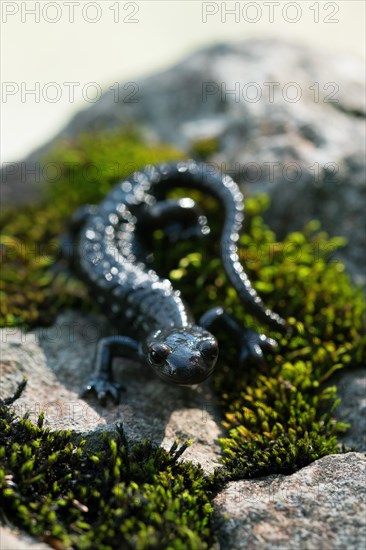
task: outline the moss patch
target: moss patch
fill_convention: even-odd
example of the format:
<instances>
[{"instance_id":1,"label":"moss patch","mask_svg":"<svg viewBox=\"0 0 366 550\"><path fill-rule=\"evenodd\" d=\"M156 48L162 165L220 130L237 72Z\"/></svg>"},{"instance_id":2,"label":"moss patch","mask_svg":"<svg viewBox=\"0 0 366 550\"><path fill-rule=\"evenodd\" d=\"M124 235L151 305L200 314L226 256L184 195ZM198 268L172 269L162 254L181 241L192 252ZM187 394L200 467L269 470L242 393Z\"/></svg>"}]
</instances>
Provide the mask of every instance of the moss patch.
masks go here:
<instances>
[{"instance_id":1,"label":"moss patch","mask_svg":"<svg viewBox=\"0 0 366 550\"><path fill-rule=\"evenodd\" d=\"M0 224L0 247L3 265L0 282L0 326L20 325L27 327L50 324L62 307L69 306L91 308L84 285L78 280L52 268L60 252L59 238L61 233L66 230L67 222L74 211L83 204L96 204L118 180L125 177L135 170L147 164L161 162L181 158L182 154L177 149L167 146L145 147L137 135L131 134L86 134L74 142L63 142L42 163L47 169L49 182L43 203L23 208L19 211L11 209L3 213Z\"/></svg>"},{"instance_id":2,"label":"moss patch","mask_svg":"<svg viewBox=\"0 0 366 550\"><path fill-rule=\"evenodd\" d=\"M206 549L212 546L213 538L210 523L213 509L209 499L212 491L212 481L205 475L200 467L177 461L187 446L173 445L170 452L155 447L146 440L129 448L121 426L117 426L115 437L105 437L103 450L92 454L84 449L85 440L77 446L72 443L70 431L50 431L42 427L42 415L36 427L25 417L17 420L3 401L0 405L0 504L4 517L20 526L34 536L56 548L99 549L107 550L115 548L138 549L152 548L191 549Z\"/></svg>"},{"instance_id":3,"label":"moss patch","mask_svg":"<svg viewBox=\"0 0 366 550\"><path fill-rule=\"evenodd\" d=\"M342 368L362 365L365 355L364 300L362 290L352 286L342 264L332 258L335 249L343 244L342 239L329 237L319 230L318 222L310 222L302 233L291 233L281 242L277 242L274 234L263 222L262 214L269 204L267 196L260 196L246 200L247 221L244 233L240 240L240 255L256 288L263 297L266 304L287 319L292 329L287 337L272 333L279 343L277 353L267 355L267 366L260 368L250 364L244 370L237 367L235 351L224 334L220 335L221 348L224 354L213 377L213 385L223 408L228 436L222 439L226 475L231 479L237 479L267 475L273 473L290 473L327 454L338 452L337 435L347 428L344 424L334 421L333 412L337 404L336 387L327 385L333 373ZM267 329L246 314L227 280L226 275L217 257L217 237L180 259L176 256L177 267L169 273L176 286L186 295L192 294L192 286L198 290L190 302L197 317L210 307L219 303L242 320L245 325L267 333ZM211 210L211 220L216 220L219 212ZM214 233L219 230L213 222Z\"/></svg>"},{"instance_id":4,"label":"moss patch","mask_svg":"<svg viewBox=\"0 0 366 550\"><path fill-rule=\"evenodd\" d=\"M191 148L190 153L194 158L204 161L206 160L215 153L219 151L220 144L219 143L219 139L216 137L208 137L206 138L202 138L195 141L191 144Z\"/></svg>"},{"instance_id":5,"label":"moss patch","mask_svg":"<svg viewBox=\"0 0 366 550\"><path fill-rule=\"evenodd\" d=\"M34 535L44 537L56 547L93 548L151 548L205 548L213 543L210 526L212 493L227 480L260 476L272 473L290 473L316 459L338 451L336 436L347 428L332 418L337 403L336 389L328 384L334 371L363 364L365 348L364 303L361 290L352 286L341 264L332 259L333 251L343 243L322 233L316 221L279 243L261 217L269 202L266 197L256 197L246 201L246 226L240 241L240 255L253 283L268 305L288 320L293 334L286 336L272 333L279 343L278 351L266 356L267 366L260 368L249 364L242 371L238 368L234 348L224 333L219 335L221 355L213 380L213 386L222 408L227 435L221 441L223 449L223 466L208 478L191 464L179 465L177 449L167 453L144 442L129 449L121 431L111 440L106 440L104 452L91 457L81 446L74 447L67 432L50 433L41 426L33 427L27 419L14 419L6 406L2 404L1 459L2 463L1 494L9 519ZM61 168L57 181L50 186L42 204L5 213L2 223L2 252L8 261L1 275L3 324L30 326L52 322L62 307L92 307L82 283L53 269L58 253L58 236L65 228L67 219L78 206L99 201L116 181L141 165L181 157L180 152L168 147L146 148L136 135L110 136L83 136L76 143L64 143L47 159ZM171 278L175 286L180 289L197 317L210 307L220 304L241 319L247 326L268 332L244 311L228 281L218 256L218 237L221 225L220 210L213 201L194 193L208 216L213 236L194 243L182 242L168 249L162 232L155 233L157 271ZM35 247L45 247L46 254L31 254Z\"/></svg>"}]
</instances>

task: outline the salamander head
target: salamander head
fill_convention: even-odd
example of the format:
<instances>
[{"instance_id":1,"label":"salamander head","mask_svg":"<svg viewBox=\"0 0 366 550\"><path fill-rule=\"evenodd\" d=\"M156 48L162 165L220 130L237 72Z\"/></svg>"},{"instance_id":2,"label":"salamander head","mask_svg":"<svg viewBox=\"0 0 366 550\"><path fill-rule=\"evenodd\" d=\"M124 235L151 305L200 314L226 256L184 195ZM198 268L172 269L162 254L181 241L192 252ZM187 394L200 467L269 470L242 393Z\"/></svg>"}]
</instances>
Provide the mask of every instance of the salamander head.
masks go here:
<instances>
[{"instance_id":1,"label":"salamander head","mask_svg":"<svg viewBox=\"0 0 366 550\"><path fill-rule=\"evenodd\" d=\"M204 329L198 326L191 326L183 328L169 330L171 331L160 330L152 334L147 340L143 350L146 357L147 361L159 377L171 383L179 385L192 385L202 382L212 374L218 355L218 345L215 337Z\"/></svg>"}]
</instances>

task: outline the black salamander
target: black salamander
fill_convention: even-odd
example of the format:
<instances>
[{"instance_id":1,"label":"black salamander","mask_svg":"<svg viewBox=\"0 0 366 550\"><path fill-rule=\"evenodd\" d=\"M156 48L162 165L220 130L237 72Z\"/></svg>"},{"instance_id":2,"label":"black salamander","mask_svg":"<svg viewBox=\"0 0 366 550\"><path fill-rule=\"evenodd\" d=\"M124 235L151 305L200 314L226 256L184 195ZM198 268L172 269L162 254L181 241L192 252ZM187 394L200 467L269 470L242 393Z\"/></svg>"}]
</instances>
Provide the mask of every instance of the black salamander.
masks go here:
<instances>
[{"instance_id":1,"label":"black salamander","mask_svg":"<svg viewBox=\"0 0 366 550\"><path fill-rule=\"evenodd\" d=\"M175 187L194 188L215 197L223 206L225 218L221 239L221 256L228 277L247 310L274 329L282 331L286 326L284 319L266 307L251 285L238 256L237 243L243 220L243 197L237 185L229 175L224 175L208 166L190 160L176 163L148 166L117 184L98 207L84 207L75 214L72 224L73 237L78 236L75 262L80 276L87 284L120 335L103 338L98 343L95 361L95 374L83 390L82 396L94 391L102 405L109 396L118 403L120 387L113 379L111 364L114 356L127 356L137 358L148 364L160 378L177 385L191 385L201 382L212 374L218 355L218 344L213 332L221 326L228 331L237 344L241 364L249 356L262 361L262 350L277 345L273 339L245 328L232 316L219 307L208 310L196 324L179 291L174 290L169 280L160 278L150 265L151 255L148 244L155 228L163 228L172 243L178 239L207 234L206 219L192 200L188 198L174 200L165 198L167 191Z\"/></svg>"}]
</instances>

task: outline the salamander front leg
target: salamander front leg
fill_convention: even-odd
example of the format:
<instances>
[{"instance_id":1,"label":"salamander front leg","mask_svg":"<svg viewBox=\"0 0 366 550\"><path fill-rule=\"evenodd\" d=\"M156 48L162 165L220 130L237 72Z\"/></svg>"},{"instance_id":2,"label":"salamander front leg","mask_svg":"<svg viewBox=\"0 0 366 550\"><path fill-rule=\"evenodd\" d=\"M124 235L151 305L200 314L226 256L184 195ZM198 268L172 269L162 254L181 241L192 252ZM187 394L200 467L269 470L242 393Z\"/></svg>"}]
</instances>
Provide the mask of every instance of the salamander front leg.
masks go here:
<instances>
[{"instance_id":1,"label":"salamander front leg","mask_svg":"<svg viewBox=\"0 0 366 550\"><path fill-rule=\"evenodd\" d=\"M98 342L95 358L95 374L81 391L81 396L84 397L93 392L101 404L105 405L108 397L112 398L117 405L119 402L120 392L122 388L120 384L114 382L112 371L112 361L115 356L121 356L136 357L138 353L138 343L131 338L123 336L110 336L102 339Z\"/></svg>"},{"instance_id":2,"label":"salamander front leg","mask_svg":"<svg viewBox=\"0 0 366 550\"><path fill-rule=\"evenodd\" d=\"M242 367L246 360L250 357L260 364L264 364L263 350L274 350L277 346L277 342L273 339L268 337L264 334L260 334L252 330L243 327L237 318L229 314L222 307L216 307L206 312L200 319L199 324L204 328L210 331L214 331L221 328L228 332L237 343L239 355L239 363Z\"/></svg>"}]
</instances>

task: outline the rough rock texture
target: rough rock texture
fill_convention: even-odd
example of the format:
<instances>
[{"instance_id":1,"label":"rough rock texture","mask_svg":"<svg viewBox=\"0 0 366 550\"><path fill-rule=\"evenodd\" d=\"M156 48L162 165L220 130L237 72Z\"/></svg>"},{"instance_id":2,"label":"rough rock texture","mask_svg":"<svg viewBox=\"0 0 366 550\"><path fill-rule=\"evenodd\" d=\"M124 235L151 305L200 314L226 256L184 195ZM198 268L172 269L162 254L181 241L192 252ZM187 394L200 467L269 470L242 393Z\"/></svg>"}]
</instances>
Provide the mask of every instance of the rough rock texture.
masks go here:
<instances>
[{"instance_id":1,"label":"rough rock texture","mask_svg":"<svg viewBox=\"0 0 366 550\"><path fill-rule=\"evenodd\" d=\"M365 505L366 493L365 480L366 458L361 453L349 453L341 455L333 455L322 458L290 476L269 476L260 480L249 480L230 483L215 500L221 549L250 550L256 549L265 550L276 548L282 550L353 550L364 548L366 537L366 509Z\"/></svg>"},{"instance_id":2,"label":"rough rock texture","mask_svg":"<svg viewBox=\"0 0 366 550\"><path fill-rule=\"evenodd\" d=\"M17 530L6 527L0 525L0 550L48 550L52 547L44 543L37 541L24 533L22 533Z\"/></svg>"},{"instance_id":3,"label":"rough rock texture","mask_svg":"<svg viewBox=\"0 0 366 550\"><path fill-rule=\"evenodd\" d=\"M104 94L98 102L75 116L57 138L27 159L30 168L60 138L78 136L83 130L118 129L134 124L141 128L149 140L163 140L177 145L189 152L197 140L214 137L218 139L218 150L208 159L224 171L230 171L242 182L247 184L247 191L268 190L273 196L273 203L268 218L272 226L281 233L300 228L308 219L319 218L328 232L346 236L351 242L342 255L353 275L361 280L364 267L365 239L363 208L365 197L364 119L365 115L365 87L362 61L351 56L323 53L297 45L271 40L258 40L236 44L214 46L198 52L167 71L141 79L127 89L120 85L118 102L115 89ZM20 178L21 167L7 168L15 174L2 174L4 200L27 200L35 197L40 185L34 182L34 176Z\"/></svg>"},{"instance_id":4,"label":"rough rock texture","mask_svg":"<svg viewBox=\"0 0 366 550\"><path fill-rule=\"evenodd\" d=\"M99 447L104 430L113 430L116 421L123 422L127 437L133 439L149 438L168 449L177 437L182 441L193 438L193 444L182 457L199 463L209 472L219 464L220 450L216 439L221 436L220 416L208 383L195 388L176 388L159 381L150 370L134 362L118 359L115 363L116 378L126 386L121 405L102 408L92 399L86 401L78 397L79 389L90 375L96 342L108 330L104 318L97 316L83 316L74 312L67 312L59 316L54 326L26 333L14 328L2 329L0 336L2 350L1 359L1 398L11 395L24 375L30 380L23 395L14 405L20 415L29 411L34 422L42 409L45 413L45 423L52 428L69 428L74 431L75 439L86 436L89 447ZM269 549L275 546L281 549L301 550L312 549L331 550L361 548L365 516L359 501L363 493L365 458L357 452L323 458L291 476L270 476L264 479L230 483L216 499L218 530L223 549ZM337 414L341 420L351 422L354 426L344 441L361 449L364 444L364 422L360 415L364 406L364 397L360 387L361 373L349 372L338 380L344 403ZM47 548L6 530L2 534L2 549ZM229 518L228 522L223 520L225 513Z\"/></svg>"},{"instance_id":5,"label":"rough rock texture","mask_svg":"<svg viewBox=\"0 0 366 550\"><path fill-rule=\"evenodd\" d=\"M138 440L148 438L168 449L177 438L182 442L193 438L193 444L184 454L184 458L200 463L208 472L218 465L220 453L217 438L221 436L220 417L208 383L192 388L173 387L157 379L150 369L131 361L116 359L115 364L116 379L125 386L120 405L115 406L111 403L105 408L100 406L95 399L82 400L79 396L79 390L92 374L95 345L106 329L105 322L101 317L82 317L72 311L59 316L53 327L39 329L25 334L18 329L2 329L0 336L2 344L1 371L1 397L11 396L24 375L28 378L27 388L14 406L19 415L29 411L31 420L35 421L42 410L45 414L45 425L55 429L70 429L78 433L88 434L89 443L96 446L101 440L102 432L108 429L113 430L115 422L122 422L128 438Z\"/></svg>"},{"instance_id":6,"label":"rough rock texture","mask_svg":"<svg viewBox=\"0 0 366 550\"><path fill-rule=\"evenodd\" d=\"M336 417L343 422L349 423L350 427L340 440L348 447L353 447L359 451L366 452L366 369L358 369L356 370L343 373L336 378L335 382L338 389L338 394L341 400L340 405L336 411Z\"/></svg>"}]
</instances>

